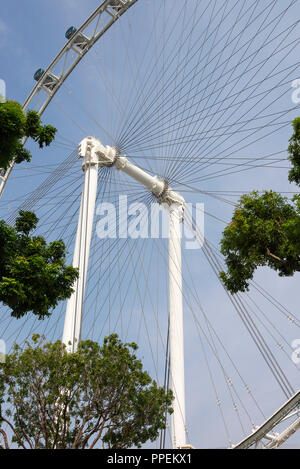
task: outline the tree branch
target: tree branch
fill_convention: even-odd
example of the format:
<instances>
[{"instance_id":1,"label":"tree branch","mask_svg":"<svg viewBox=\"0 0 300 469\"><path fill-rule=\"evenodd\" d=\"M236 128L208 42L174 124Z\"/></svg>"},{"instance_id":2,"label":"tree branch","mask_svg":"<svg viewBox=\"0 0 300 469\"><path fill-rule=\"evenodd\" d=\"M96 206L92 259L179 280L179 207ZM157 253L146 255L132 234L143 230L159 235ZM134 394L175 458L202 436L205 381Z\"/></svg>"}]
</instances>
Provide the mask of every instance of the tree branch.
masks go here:
<instances>
[{"instance_id":1,"label":"tree branch","mask_svg":"<svg viewBox=\"0 0 300 469\"><path fill-rule=\"evenodd\" d=\"M282 263L286 263L286 261L275 255L270 252L269 248L266 248L267 255L275 259L276 260L280 261Z\"/></svg>"},{"instance_id":2,"label":"tree branch","mask_svg":"<svg viewBox=\"0 0 300 469\"><path fill-rule=\"evenodd\" d=\"M0 429L0 433L2 434L5 446L5 449L10 449L8 442L7 436L4 430Z\"/></svg>"}]
</instances>

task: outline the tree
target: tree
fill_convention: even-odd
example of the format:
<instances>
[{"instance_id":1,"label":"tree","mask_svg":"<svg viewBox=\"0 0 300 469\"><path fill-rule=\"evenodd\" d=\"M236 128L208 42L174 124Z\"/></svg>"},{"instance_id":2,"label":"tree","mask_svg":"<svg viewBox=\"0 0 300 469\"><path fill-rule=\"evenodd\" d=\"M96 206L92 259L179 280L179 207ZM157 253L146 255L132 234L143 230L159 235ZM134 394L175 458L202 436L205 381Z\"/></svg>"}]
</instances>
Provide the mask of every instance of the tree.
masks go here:
<instances>
[{"instance_id":1,"label":"tree","mask_svg":"<svg viewBox=\"0 0 300 469\"><path fill-rule=\"evenodd\" d=\"M300 272L300 195L296 195L291 202L286 198L272 191L265 191L261 196L255 191L248 195L242 196L237 207L234 212L231 223L224 230L221 242L221 251L224 256L227 267L227 272L221 272L220 276L226 288L232 293L248 290L250 281L253 277L255 270L260 266L267 266L278 272L280 276L291 276L296 272ZM294 133L291 138L288 150L290 160L293 166L289 174L289 180L300 185L300 118L296 118L293 123Z\"/></svg>"},{"instance_id":2,"label":"tree","mask_svg":"<svg viewBox=\"0 0 300 469\"><path fill-rule=\"evenodd\" d=\"M260 196L257 192L253 192L249 195L243 195L235 211L231 222L224 231L221 243L221 252L225 256L228 272L221 272L220 276L227 289L232 293L248 290L249 282L253 277L254 272L258 266L267 266L279 272L279 276L290 276L300 270L300 196L295 196L292 203L276 192L265 192Z\"/></svg>"},{"instance_id":3,"label":"tree","mask_svg":"<svg viewBox=\"0 0 300 469\"><path fill-rule=\"evenodd\" d=\"M30 161L32 157L31 153L26 149L24 149L22 141L24 137L30 137L39 144L39 147L49 146L55 137L57 130L50 125L42 126L40 117L38 113L34 111L29 111L25 114L20 104L13 101L7 101L0 104L0 168L7 169L14 159L17 164L26 161Z\"/></svg>"},{"instance_id":4,"label":"tree","mask_svg":"<svg viewBox=\"0 0 300 469\"><path fill-rule=\"evenodd\" d=\"M11 308L11 315L19 319L30 311L41 319L50 315L49 310L55 307L59 301L70 297L73 291L72 286L78 275L78 270L65 264L66 250L64 243L60 240L49 243L41 236L31 236L30 234L37 224L39 219L31 212L20 211L14 227L8 225L4 221L0 221L0 301Z\"/></svg>"},{"instance_id":5,"label":"tree","mask_svg":"<svg viewBox=\"0 0 300 469\"><path fill-rule=\"evenodd\" d=\"M300 186L300 116L293 121L294 132L289 142L288 152L289 154L289 158L293 166L289 173L289 181L294 182Z\"/></svg>"},{"instance_id":6,"label":"tree","mask_svg":"<svg viewBox=\"0 0 300 469\"><path fill-rule=\"evenodd\" d=\"M165 428L165 412L171 413L172 392L158 386L143 369L141 361L135 355L137 348L136 344L123 344L117 335L113 334L105 339L102 346L92 341L79 342L77 353L67 353L66 348L61 342L47 343L44 338L33 336L31 343L27 341L25 350L16 345L13 352L0 367L0 442L2 447L10 448L12 444L25 449L91 449L97 447L117 449L135 447L139 447L149 440L154 441L158 436L159 430ZM3 429L5 424L10 429L8 433Z\"/></svg>"}]
</instances>

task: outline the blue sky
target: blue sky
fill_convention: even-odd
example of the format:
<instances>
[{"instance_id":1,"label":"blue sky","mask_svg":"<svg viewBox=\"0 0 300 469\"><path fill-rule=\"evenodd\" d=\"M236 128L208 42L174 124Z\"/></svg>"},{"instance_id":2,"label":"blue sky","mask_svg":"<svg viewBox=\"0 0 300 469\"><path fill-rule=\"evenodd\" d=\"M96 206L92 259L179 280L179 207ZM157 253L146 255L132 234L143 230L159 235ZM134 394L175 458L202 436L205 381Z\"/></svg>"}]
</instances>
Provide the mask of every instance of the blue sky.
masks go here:
<instances>
[{"instance_id":1,"label":"blue sky","mask_svg":"<svg viewBox=\"0 0 300 469\"><path fill-rule=\"evenodd\" d=\"M71 152L83 137L93 135L110 144L100 125L115 136L122 127L130 133L130 123L142 98L149 99L133 124L141 127L141 152L133 139L125 152L142 166L152 168L155 175L173 177L172 185L183 192L188 202L205 202L205 231L207 239L217 246L226 223L230 220L234 202L245 191L271 189L291 194L297 190L287 182L288 161L275 162L271 165L218 177L215 172L229 168L219 162L229 154L229 145L234 151L230 158L245 158L250 165L254 158L285 151L291 131L289 122L300 113L291 100L292 80L299 78L299 25L291 26L300 18L297 0L280 21L275 19L283 10L282 2L237 2L202 2L193 20L192 12L197 6L196 0L188 0L176 28L177 16L184 3L179 1L139 0L138 4L97 44L72 75L46 111L43 119L59 128L56 146L41 152L29 143L34 155L32 167L21 166L15 170L0 205L6 219L26 198ZM191 443L198 447L222 447L228 444L220 418L205 356L212 370L233 441L237 442L242 436L220 364L199 328L199 323L210 334L200 304L227 350L253 392L267 416L283 403L284 397L201 252L184 252L184 274L186 279L185 304L187 423ZM113 330L115 324L120 334L138 342L145 365L152 373L161 376L164 365L161 335L165 340L167 316L166 266L162 254L167 246L161 248L153 241L138 241L131 252L121 241L117 246L94 239L90 267L90 276L83 333L96 339ZM45 0L2 1L0 16L0 78L6 80L8 97L23 102L34 85L33 74L39 67L46 68L65 43L64 33L70 25L79 26L100 3L95 0L53 0L50 5ZM71 257L82 178L79 164L76 160L48 196L37 201L35 208L41 220L40 231L53 240L64 233ZM251 290L255 319L295 389L299 387L298 371L291 361L291 341L299 337L299 332L274 306L255 291ZM266 269L259 269L254 280L299 318L298 274L293 278L282 279ZM18 325L14 320L8 327L6 318L4 339L10 342L23 339L32 328L45 332L52 339L60 337L63 321L64 304L46 324L35 323L28 317ZM201 79L205 85L189 103L202 97L201 106L179 108L186 88L170 101L173 114L166 114L160 126L160 117L168 106L154 108L187 78L193 67L205 69L194 78L194 85ZM123 178L121 187L116 176L111 176L110 191L100 180L99 198L115 201L120 193L128 193L132 199L144 200L146 193L135 196L136 188ZM239 396L257 424L262 418L248 398L228 357L218 344L219 359L236 384ZM190 57L194 39L203 32L206 42L180 74L180 60ZM189 141L197 128L197 119L191 121L191 115L201 111L204 117L202 127L204 138L193 145ZM225 98L227 92L233 96L223 111L219 118L217 101ZM197 157L216 160L212 168L197 167ZM240 132L214 138L208 129L221 135L230 124ZM285 339L286 355L280 351L275 343L282 341L281 333ZM188 190L186 185L212 193L215 197ZM214 18L209 39L204 35L210 18ZM133 277L135 262L142 258L143 265ZM160 63L151 75L148 65L152 60ZM190 125L176 130L180 116ZM190 28L195 28L190 41L182 42ZM173 170L170 162L175 156L182 160ZM187 142L172 146L167 143L177 138ZM123 118L116 105L117 100L126 111ZM252 133L262 138L250 145ZM121 281L118 273L123 265L126 274ZM234 34L242 28L246 30L234 41ZM257 98L246 97L257 87ZM221 87L240 75L227 89ZM270 125L279 115L279 126ZM145 129L151 124L153 138ZM263 32L258 29L274 20ZM256 126L269 125L258 132ZM174 55L174 62L164 68ZM260 46L261 52L251 59ZM151 106L157 111L151 117ZM101 297L108 299L102 306ZM252 38L252 42L237 53ZM168 122L175 126L169 131ZM195 292L199 301L190 295ZM272 332L269 334L260 321ZM156 36L151 33L155 25ZM238 21L245 10L245 17ZM101 303L101 315L97 309Z\"/></svg>"}]
</instances>

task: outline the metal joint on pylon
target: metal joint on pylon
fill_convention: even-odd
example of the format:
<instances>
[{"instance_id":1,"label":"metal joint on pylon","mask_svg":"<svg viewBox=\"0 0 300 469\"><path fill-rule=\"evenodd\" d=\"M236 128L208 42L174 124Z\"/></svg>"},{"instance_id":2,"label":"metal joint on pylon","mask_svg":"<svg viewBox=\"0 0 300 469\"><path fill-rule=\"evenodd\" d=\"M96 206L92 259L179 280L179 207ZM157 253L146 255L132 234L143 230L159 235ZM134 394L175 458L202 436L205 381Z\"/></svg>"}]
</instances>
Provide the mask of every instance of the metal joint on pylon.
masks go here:
<instances>
[{"instance_id":1,"label":"metal joint on pylon","mask_svg":"<svg viewBox=\"0 0 300 469\"><path fill-rule=\"evenodd\" d=\"M107 146L103 146L101 142L97 139L92 137L87 137L79 143L78 152L79 157L84 159L82 167L85 172L86 167L92 165L97 165L100 167L106 167L113 166L116 160L117 156L117 149L113 147Z\"/></svg>"},{"instance_id":2,"label":"metal joint on pylon","mask_svg":"<svg viewBox=\"0 0 300 469\"><path fill-rule=\"evenodd\" d=\"M117 170L124 170L126 166L128 161L126 157L125 156L121 156L119 155L116 160L115 162L115 166Z\"/></svg>"},{"instance_id":3,"label":"metal joint on pylon","mask_svg":"<svg viewBox=\"0 0 300 469\"><path fill-rule=\"evenodd\" d=\"M171 187L167 186L167 187L163 194L160 198L158 198L159 203L163 205L169 212L176 212L180 222L183 222L184 218L184 212L186 203L184 198L177 192L172 190Z\"/></svg>"}]
</instances>

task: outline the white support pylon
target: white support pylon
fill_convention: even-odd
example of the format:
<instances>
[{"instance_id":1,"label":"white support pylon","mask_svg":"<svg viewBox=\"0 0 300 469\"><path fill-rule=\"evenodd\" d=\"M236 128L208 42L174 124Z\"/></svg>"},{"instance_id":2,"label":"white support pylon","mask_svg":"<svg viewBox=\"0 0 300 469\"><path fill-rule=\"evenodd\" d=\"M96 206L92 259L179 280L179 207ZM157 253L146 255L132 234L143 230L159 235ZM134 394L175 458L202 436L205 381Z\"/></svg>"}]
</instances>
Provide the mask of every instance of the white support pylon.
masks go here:
<instances>
[{"instance_id":1,"label":"white support pylon","mask_svg":"<svg viewBox=\"0 0 300 469\"><path fill-rule=\"evenodd\" d=\"M84 183L79 216L75 245L73 259L73 267L79 268L79 276L74 285L74 291L67 304L62 342L66 344L69 352L74 352L76 349L81 336L82 310L88 263L96 199L98 180L98 169L99 163L95 146L93 146L93 141L90 137L86 145L79 145L79 157L83 158L82 168L84 172Z\"/></svg>"},{"instance_id":2,"label":"white support pylon","mask_svg":"<svg viewBox=\"0 0 300 469\"><path fill-rule=\"evenodd\" d=\"M178 448L182 448L186 446L185 410L184 349L183 322L182 278L181 228L183 218L183 209L184 207L182 203L173 203L169 208L170 215L169 224L169 305L170 310L169 313L170 318L169 323L170 359L170 370L171 388L175 398L173 404L173 413L171 417L172 444L174 449Z\"/></svg>"},{"instance_id":3,"label":"white support pylon","mask_svg":"<svg viewBox=\"0 0 300 469\"><path fill-rule=\"evenodd\" d=\"M97 187L98 167L113 166L122 171L150 190L157 199L170 213L169 234L169 286L170 308L170 365L171 385L174 396L172 420L172 444L174 448L192 448L186 445L184 370L183 318L182 295L181 236L181 224L183 220L185 201L181 195L171 189L165 181L149 174L129 161L125 156L120 156L117 149L108 146L104 147L99 140L89 137L82 141L79 147L79 156L84 159L83 166L85 173L85 179L80 211L74 254L73 266L79 268L79 277L75 285L75 290L68 302L63 337L63 342L67 345L71 342L70 352L75 351L81 334L82 309L94 215Z\"/></svg>"},{"instance_id":4,"label":"white support pylon","mask_svg":"<svg viewBox=\"0 0 300 469\"><path fill-rule=\"evenodd\" d=\"M116 159L115 165L118 170L121 170L150 190L158 199L163 206L168 210L170 215L169 222L169 303L170 310L169 315L170 319L169 324L170 352L170 368L171 388L174 395L172 421L171 429L172 435L172 444L174 449L181 448L187 448L186 439L185 394L184 363L184 344L183 321L182 273L181 246L181 225L184 218L184 211L185 201L181 195L174 191L163 181L150 175L127 160L127 158L122 156Z\"/></svg>"}]
</instances>

